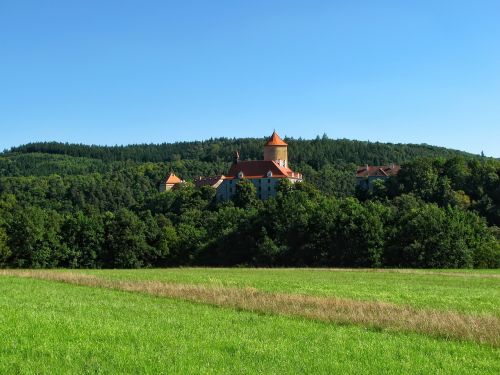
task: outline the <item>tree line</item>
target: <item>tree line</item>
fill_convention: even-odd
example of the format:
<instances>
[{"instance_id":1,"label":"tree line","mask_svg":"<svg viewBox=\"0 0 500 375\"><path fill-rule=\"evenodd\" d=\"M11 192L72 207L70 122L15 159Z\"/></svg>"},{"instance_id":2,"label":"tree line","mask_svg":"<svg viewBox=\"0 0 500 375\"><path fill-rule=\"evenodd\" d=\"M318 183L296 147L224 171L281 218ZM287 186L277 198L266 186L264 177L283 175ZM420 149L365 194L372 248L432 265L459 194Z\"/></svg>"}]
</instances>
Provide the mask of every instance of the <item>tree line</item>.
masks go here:
<instances>
[{"instance_id":1,"label":"tree line","mask_svg":"<svg viewBox=\"0 0 500 375\"><path fill-rule=\"evenodd\" d=\"M12 194L3 195L0 204L0 264L5 267L133 268L190 265L233 266L238 265L263 266L388 267L446 268L500 267L500 247L496 232L476 213L452 205L442 208L434 203L427 203L413 194L403 194L390 201L369 200L362 202L355 197L339 198L325 196L308 183L300 183L293 186L282 182L277 197L263 202L256 199L254 185L242 180L238 185L234 201L216 203L214 189L207 187L199 190L188 184L177 190L150 195L139 207L120 207L113 211L102 210L89 206L68 210L21 202Z\"/></svg>"},{"instance_id":2,"label":"tree line","mask_svg":"<svg viewBox=\"0 0 500 375\"><path fill-rule=\"evenodd\" d=\"M203 141L183 142L155 144L145 144L121 146L99 146L50 142L31 143L12 148L4 155L27 154L33 154L37 153L87 158L100 160L105 162L128 161L143 163L175 162L181 160L196 160L202 162L214 163L221 162L226 163L231 161L236 150L238 149L243 160L260 160L263 155L263 146L267 140L266 138L216 138ZM357 165L371 164L380 165L394 162L401 163L413 160L420 157L446 157L461 156L472 157L473 155L460 151L422 144L397 144L341 139L331 139L325 135L312 140L284 138L289 145L289 157L292 164L297 165L304 163L318 169L327 164L332 163L338 164L353 163Z\"/></svg>"},{"instance_id":3,"label":"tree line","mask_svg":"<svg viewBox=\"0 0 500 375\"><path fill-rule=\"evenodd\" d=\"M451 206L475 212L486 219L490 225L500 226L500 161L492 159L467 159L460 157L452 158L421 158L405 164L403 168L398 175L385 181L377 181L371 191L357 190L357 196L362 200L383 200L392 199L404 194L412 194L426 202L436 203L440 207L446 207Z\"/></svg>"},{"instance_id":4,"label":"tree line","mask_svg":"<svg viewBox=\"0 0 500 375\"><path fill-rule=\"evenodd\" d=\"M416 148L393 145L366 144L372 159L399 162L398 155L405 161L403 170L397 177L376 183L371 191L356 190L354 174L359 154L354 149L364 142L334 141L324 137L311 141L297 140L297 153L294 168L304 173L307 182L294 185L280 183L278 197L263 202L258 200L252 185L242 180L233 201L217 202L212 188L195 189L191 183L171 192L158 193L158 183L170 170L187 179L222 173L227 170L228 164L222 157L238 143L252 145L254 140L224 140L214 159L202 145L200 153L179 153L180 157L171 154L160 161L142 161L142 157L153 159L147 152L136 158L125 156L104 157L84 152L100 150L98 146L81 146L81 154L73 155L80 146L42 144L23 146L0 155L0 267L134 268L191 265L232 266L296 266L464 268L500 267L500 189L500 161L448 151L442 154L431 148L438 155L411 154ZM330 145L346 142L345 150L328 152ZM261 158L262 139L255 142L255 159ZM114 148L103 148L103 155L114 152ZM138 154L155 147L142 146Z\"/></svg>"}]
</instances>

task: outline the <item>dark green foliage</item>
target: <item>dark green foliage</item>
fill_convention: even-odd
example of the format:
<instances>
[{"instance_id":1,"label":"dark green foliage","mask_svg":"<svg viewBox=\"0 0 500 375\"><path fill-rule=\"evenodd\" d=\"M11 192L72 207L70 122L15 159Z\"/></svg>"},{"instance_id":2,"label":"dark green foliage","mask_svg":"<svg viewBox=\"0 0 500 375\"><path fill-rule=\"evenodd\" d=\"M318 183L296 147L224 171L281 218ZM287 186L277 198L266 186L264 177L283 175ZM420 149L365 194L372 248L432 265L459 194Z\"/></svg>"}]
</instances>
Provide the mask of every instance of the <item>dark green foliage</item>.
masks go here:
<instances>
[{"instance_id":1,"label":"dark green foliage","mask_svg":"<svg viewBox=\"0 0 500 375\"><path fill-rule=\"evenodd\" d=\"M104 228L105 226L103 263L114 268L137 268L150 265L145 261L153 250L147 242L146 237L146 228L145 223L138 218L136 214L126 209L120 209L114 214L108 213L105 217Z\"/></svg>"},{"instance_id":2,"label":"dark green foliage","mask_svg":"<svg viewBox=\"0 0 500 375\"><path fill-rule=\"evenodd\" d=\"M496 241L492 237L483 221L475 215L456 208L450 207L441 210L436 204L427 204L410 196L403 196L395 201L396 207L394 217L393 228L397 228L390 237L388 245L386 264L398 267L404 266L430 268L472 268L474 264L474 255L481 253L494 246Z\"/></svg>"},{"instance_id":3,"label":"dark green foliage","mask_svg":"<svg viewBox=\"0 0 500 375\"><path fill-rule=\"evenodd\" d=\"M29 206L22 209L17 206L8 227L9 246L12 252L9 263L13 266L24 268L45 268L57 266L61 260L66 257L67 248L60 240L62 217L54 211L46 211L36 206Z\"/></svg>"},{"instance_id":4,"label":"dark green foliage","mask_svg":"<svg viewBox=\"0 0 500 375\"><path fill-rule=\"evenodd\" d=\"M335 266L368 267L377 267L382 265L381 259L384 247L385 233L384 221L387 209L378 203L362 204L355 198L342 199L344 200L328 199L322 199L317 206L312 208L308 225L304 232L305 237L300 263L307 264Z\"/></svg>"},{"instance_id":5,"label":"dark green foliage","mask_svg":"<svg viewBox=\"0 0 500 375\"><path fill-rule=\"evenodd\" d=\"M9 155L38 153L96 159L107 162L124 161L132 161L140 163L153 162L175 162L181 160L198 160L204 162L226 162L232 160L235 149L239 151L244 160L262 159L262 148L267 138L252 138L240 139L218 138L205 141L152 144L107 147L70 144L52 142L27 144L11 149ZM317 170L328 163L347 163L380 165L395 162L401 163L420 157L428 157L466 155L466 153L428 145L397 144L357 141L343 139L339 140L318 137L314 140L284 138L289 145L289 154L293 164L307 163Z\"/></svg>"},{"instance_id":6,"label":"dark green foliage","mask_svg":"<svg viewBox=\"0 0 500 375\"><path fill-rule=\"evenodd\" d=\"M384 192L380 194L392 198L404 194L412 194L428 202L436 203L441 207L451 206L474 211L486 218L491 225L500 225L500 162L493 159L465 159L461 157L457 157L450 159L421 159L405 164L398 176L387 181Z\"/></svg>"},{"instance_id":7,"label":"dark green foliage","mask_svg":"<svg viewBox=\"0 0 500 375\"><path fill-rule=\"evenodd\" d=\"M72 215L68 215L66 220L62 228L62 236L69 249L68 256L60 265L69 268L99 268L103 266L101 255L101 250L104 244L104 227L103 218L99 215L90 213L86 216L81 210Z\"/></svg>"},{"instance_id":8,"label":"dark green foliage","mask_svg":"<svg viewBox=\"0 0 500 375\"><path fill-rule=\"evenodd\" d=\"M0 227L0 267L4 267L8 264L7 262L9 258L11 255L11 251L8 245L9 240L6 231L3 227Z\"/></svg>"},{"instance_id":9,"label":"dark green foliage","mask_svg":"<svg viewBox=\"0 0 500 375\"><path fill-rule=\"evenodd\" d=\"M247 180L243 180L238 182L236 186L235 194L233 199L234 203L237 207L243 208L247 208L251 207L255 205L257 201L257 193L256 189L254 185L251 181Z\"/></svg>"},{"instance_id":10,"label":"dark green foliage","mask_svg":"<svg viewBox=\"0 0 500 375\"><path fill-rule=\"evenodd\" d=\"M261 159L263 141L259 139L217 139L204 142L118 147L104 147L47 143L22 146L0 155L0 267L128 268L191 265L234 266L239 265L262 266L421 267L500 267L499 229L489 225L500 224L500 167L498 161L429 146L395 145L330 139L324 137L311 141L288 139L293 166L305 176L306 182L293 185L284 180L277 187L277 197L263 202L257 200L254 185L247 181L239 182L233 202L216 202L214 188L195 189L192 182L170 192L158 193L157 188L161 179L171 171L188 180L199 176L225 173L235 148L248 159ZM355 191L354 173L357 164L381 164L389 162L407 162L400 175L385 182L377 182L371 191Z\"/></svg>"}]
</instances>

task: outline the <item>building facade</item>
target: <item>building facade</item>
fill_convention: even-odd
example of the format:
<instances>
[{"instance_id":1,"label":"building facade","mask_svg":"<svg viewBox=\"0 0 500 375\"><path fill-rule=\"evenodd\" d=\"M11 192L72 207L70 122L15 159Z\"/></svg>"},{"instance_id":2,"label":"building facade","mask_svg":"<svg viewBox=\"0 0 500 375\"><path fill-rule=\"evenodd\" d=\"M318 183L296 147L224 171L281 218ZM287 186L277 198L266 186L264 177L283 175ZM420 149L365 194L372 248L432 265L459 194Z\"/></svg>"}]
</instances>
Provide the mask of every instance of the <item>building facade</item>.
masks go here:
<instances>
[{"instance_id":1,"label":"building facade","mask_svg":"<svg viewBox=\"0 0 500 375\"><path fill-rule=\"evenodd\" d=\"M230 200L236 192L236 186L240 181L245 180L252 182L256 189L258 198L264 200L276 196L278 183L285 178L292 183L302 182L303 178L301 173L295 172L289 168L288 155L288 146L278 135L275 130L264 146L264 160L250 161L241 161L237 152L233 163L223 181L217 189L217 200Z\"/></svg>"},{"instance_id":2,"label":"building facade","mask_svg":"<svg viewBox=\"0 0 500 375\"><path fill-rule=\"evenodd\" d=\"M255 186L258 198L264 200L276 196L278 183L285 179L293 183L301 182L303 178L301 173L295 172L289 168L288 155L288 145L278 135L275 130L264 146L264 160L260 160L242 161L237 151L233 162L227 174L210 177L200 177L194 181L196 187L210 186L216 189L216 196L219 201L230 200L236 192L236 187L241 180L248 180ZM159 191L163 192L171 190L177 187L184 182L174 174L172 173L160 183Z\"/></svg>"}]
</instances>

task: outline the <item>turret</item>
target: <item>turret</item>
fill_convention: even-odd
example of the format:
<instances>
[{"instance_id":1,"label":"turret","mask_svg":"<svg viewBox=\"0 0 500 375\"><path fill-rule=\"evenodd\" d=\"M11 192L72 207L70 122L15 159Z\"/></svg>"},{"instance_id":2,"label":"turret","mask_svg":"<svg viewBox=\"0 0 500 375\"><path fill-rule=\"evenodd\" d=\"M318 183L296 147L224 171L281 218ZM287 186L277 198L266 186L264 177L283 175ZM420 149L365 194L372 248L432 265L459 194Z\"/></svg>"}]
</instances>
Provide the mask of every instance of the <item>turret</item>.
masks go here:
<instances>
[{"instance_id":1,"label":"turret","mask_svg":"<svg viewBox=\"0 0 500 375\"><path fill-rule=\"evenodd\" d=\"M288 150L287 152L288 145L278 135L275 130L264 147L264 161L274 161L281 166L288 168Z\"/></svg>"}]
</instances>

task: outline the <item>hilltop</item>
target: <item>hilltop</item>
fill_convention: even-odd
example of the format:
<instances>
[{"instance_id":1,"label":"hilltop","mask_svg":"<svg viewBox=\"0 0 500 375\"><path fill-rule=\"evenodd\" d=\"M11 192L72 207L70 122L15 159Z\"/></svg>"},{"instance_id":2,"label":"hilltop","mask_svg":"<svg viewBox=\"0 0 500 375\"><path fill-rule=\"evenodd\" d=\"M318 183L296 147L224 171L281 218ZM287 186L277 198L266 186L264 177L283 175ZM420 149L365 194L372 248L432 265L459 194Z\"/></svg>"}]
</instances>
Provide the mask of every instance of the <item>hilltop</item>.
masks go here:
<instances>
[{"instance_id":1,"label":"hilltop","mask_svg":"<svg viewBox=\"0 0 500 375\"><path fill-rule=\"evenodd\" d=\"M123 146L104 146L51 142L31 143L12 148L0 154L0 156L39 153L97 159L108 162L117 161L152 162L169 162L181 160L193 160L205 162L230 162L235 150L239 150L243 159L253 160L262 158L262 145L267 138L216 138L202 141L183 142L152 144L138 144ZM391 163L403 163L421 157L451 157L456 156L479 157L462 151L424 144L397 144L341 139L334 140L324 136L311 140L284 138L290 149L290 161L295 164L306 163L314 167L320 167L327 163L339 163L370 164L377 165Z\"/></svg>"},{"instance_id":2,"label":"hilltop","mask_svg":"<svg viewBox=\"0 0 500 375\"><path fill-rule=\"evenodd\" d=\"M62 176L82 176L96 174L108 176L124 171L142 176L146 175L147 181L145 189L154 192L164 175L172 171L186 180L192 180L200 176L208 176L226 173L234 154L235 150L239 150L242 160L257 160L262 158L262 148L265 138L217 138L202 141L150 144L141 144L122 146L105 146L48 142L31 143L12 148L0 154L0 176L7 177L36 176L49 176L55 174ZM392 163L402 164L422 158L450 158L454 157L475 158L480 156L456 150L422 144L395 144L342 139L334 140L325 136L311 140L284 138L289 145L290 163L295 169L303 173L305 179L325 193L341 196L353 195L355 186L354 175L357 166L366 164L377 165Z\"/></svg>"}]
</instances>

